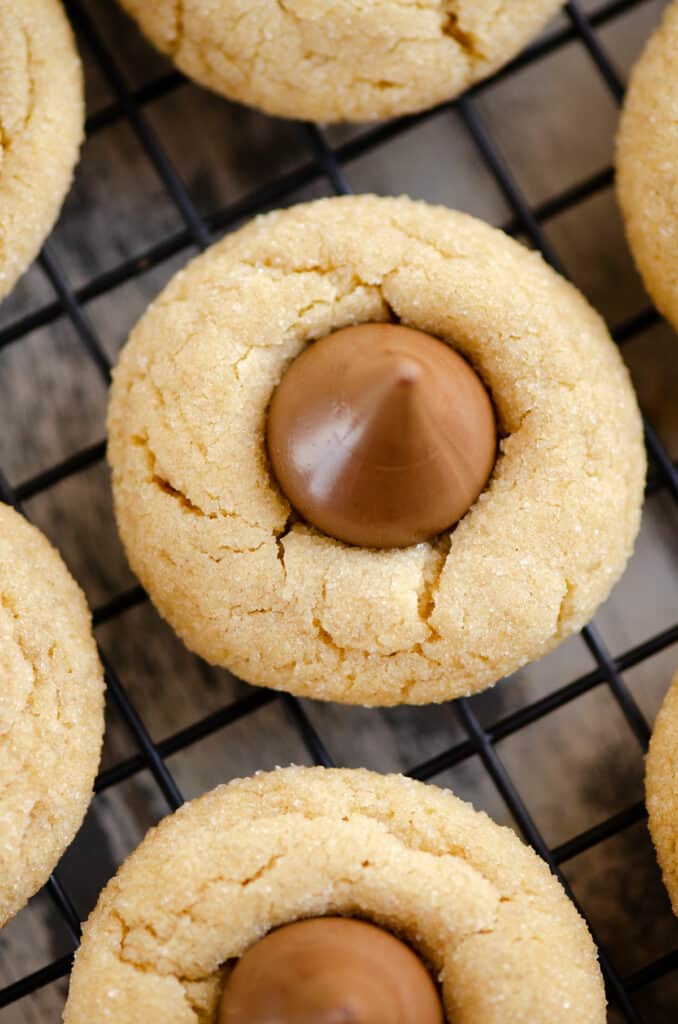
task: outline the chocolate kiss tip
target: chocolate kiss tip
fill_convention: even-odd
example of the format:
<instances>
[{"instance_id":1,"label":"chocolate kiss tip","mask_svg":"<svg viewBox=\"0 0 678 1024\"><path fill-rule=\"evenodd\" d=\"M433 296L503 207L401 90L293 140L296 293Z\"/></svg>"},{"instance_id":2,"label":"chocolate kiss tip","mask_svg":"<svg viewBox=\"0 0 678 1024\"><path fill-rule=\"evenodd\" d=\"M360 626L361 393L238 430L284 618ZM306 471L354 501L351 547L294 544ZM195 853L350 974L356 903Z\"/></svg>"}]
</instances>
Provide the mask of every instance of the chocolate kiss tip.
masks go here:
<instances>
[{"instance_id":1,"label":"chocolate kiss tip","mask_svg":"<svg viewBox=\"0 0 678 1024\"><path fill-rule=\"evenodd\" d=\"M497 435L492 403L478 375L449 345L425 333L395 324L363 324L338 331L307 347L291 365L273 396L267 426L268 445L273 471L285 496L305 521L338 540L369 548L405 547L426 540L452 527L468 510L486 485L496 458Z\"/></svg>"},{"instance_id":2,"label":"chocolate kiss tip","mask_svg":"<svg viewBox=\"0 0 678 1024\"><path fill-rule=\"evenodd\" d=\"M384 456L372 446L386 444L391 454L386 459L399 465L398 449L402 448L400 455L406 459L413 442L421 442L428 433L426 411L428 392L425 369L417 359L387 350L365 366L358 354L342 379L337 379L336 388L342 402L351 409L355 423L362 423L369 431L360 435L355 447L356 453L370 461ZM411 424L408 433L402 433L406 423ZM412 431L413 417L418 425Z\"/></svg>"},{"instance_id":3,"label":"chocolate kiss tip","mask_svg":"<svg viewBox=\"0 0 678 1024\"><path fill-rule=\"evenodd\" d=\"M421 380L422 374L422 369L419 363L412 359L400 358L396 366L397 382L404 386L411 386Z\"/></svg>"}]
</instances>

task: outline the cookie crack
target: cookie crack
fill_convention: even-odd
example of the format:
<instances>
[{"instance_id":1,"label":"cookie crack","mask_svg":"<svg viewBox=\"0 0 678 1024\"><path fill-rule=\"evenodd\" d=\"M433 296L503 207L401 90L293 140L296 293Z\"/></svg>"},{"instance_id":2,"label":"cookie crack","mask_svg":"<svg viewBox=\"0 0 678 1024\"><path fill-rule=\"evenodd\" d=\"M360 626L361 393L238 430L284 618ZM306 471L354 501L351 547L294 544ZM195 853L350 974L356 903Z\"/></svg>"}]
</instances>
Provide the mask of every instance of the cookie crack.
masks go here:
<instances>
[{"instance_id":1,"label":"cookie crack","mask_svg":"<svg viewBox=\"0 0 678 1024\"><path fill-rule=\"evenodd\" d=\"M153 372L156 364L154 361L148 368L146 376L147 381L155 396L157 404L158 410L162 412L166 432L171 433L172 431L168 417L168 403L163 392L161 387L157 384L153 377ZM185 432L190 435L190 425L186 417L186 414L180 403L175 403L172 408L175 417L180 417L182 421ZM193 443L204 457L206 453L205 445L198 439L193 439ZM190 343L192 336L191 334L182 344L179 350L174 353L176 358L186 345Z\"/></svg>"},{"instance_id":2,"label":"cookie crack","mask_svg":"<svg viewBox=\"0 0 678 1024\"><path fill-rule=\"evenodd\" d=\"M174 11L174 35L170 44L170 54L172 58L176 58L183 42L185 31L185 0L175 0Z\"/></svg>"},{"instance_id":3,"label":"cookie crack","mask_svg":"<svg viewBox=\"0 0 678 1024\"><path fill-rule=\"evenodd\" d=\"M355 76L354 81L359 84L367 85L379 92L384 92L395 89L403 89L404 83L386 79L374 79L363 76Z\"/></svg>"},{"instance_id":4,"label":"cookie crack","mask_svg":"<svg viewBox=\"0 0 678 1024\"><path fill-rule=\"evenodd\" d=\"M313 274L323 277L336 277L344 272L343 268L330 263L321 263L316 261L308 263L299 262L285 263L266 256L253 260L242 257L239 262L256 271L267 270L285 276L304 274ZM367 288L378 287L376 283L370 284L353 271L349 282L350 288L344 293L339 293L340 297L350 296L356 288L361 287Z\"/></svg>"},{"instance_id":5,"label":"cookie crack","mask_svg":"<svg viewBox=\"0 0 678 1024\"><path fill-rule=\"evenodd\" d=\"M284 542L286 538L292 531L294 525L297 520L295 513L291 511L287 518L285 523L281 530L275 532L273 536L275 541L277 558L282 568L284 583L287 579L287 569L285 561L285 547Z\"/></svg>"},{"instance_id":6,"label":"cookie crack","mask_svg":"<svg viewBox=\"0 0 678 1024\"><path fill-rule=\"evenodd\" d=\"M337 653L339 656L340 663L345 661L348 653L347 649L337 643L332 635L325 627L322 622L321 617L326 607L327 601L327 579L323 577L321 588L321 593L320 604L312 620L313 626L317 633L319 639Z\"/></svg>"},{"instance_id":7,"label":"cookie crack","mask_svg":"<svg viewBox=\"0 0 678 1024\"><path fill-rule=\"evenodd\" d=\"M264 547L268 542L263 540L260 544L253 546L240 547L223 544L219 545L218 550L226 552L230 554L234 554L255 553ZM219 556L213 554L209 552L205 552L210 560L216 564L221 564L226 556L225 555Z\"/></svg>"},{"instance_id":8,"label":"cookie crack","mask_svg":"<svg viewBox=\"0 0 678 1024\"><path fill-rule=\"evenodd\" d=\"M460 2L455 2L449 9L446 5L443 9L441 28L442 34L455 42L471 63L476 63L487 60L486 56L479 47L475 36L462 28L460 21Z\"/></svg>"},{"instance_id":9,"label":"cookie crack","mask_svg":"<svg viewBox=\"0 0 678 1024\"><path fill-rule=\"evenodd\" d=\"M389 0L389 6L403 10L409 13L413 10L433 14L437 9L440 13L440 34L452 40L472 65L487 59L480 47L474 34L463 29L460 22L460 4L458 0L451 4L446 0L434 0L430 3L402 3L397 0ZM353 78L354 80L381 91L396 88L402 88L407 83L392 81L385 79L373 79L367 76ZM288 0L274 0L282 15L302 26L306 23L315 19L304 17L289 6ZM421 44L426 41L422 36L414 36L408 39L401 38L386 52L391 53L404 43ZM324 54L315 54L309 51L304 57L319 57L328 62L335 62L337 57ZM502 11L503 3L497 11ZM433 36L430 41L435 41Z\"/></svg>"},{"instance_id":10,"label":"cookie crack","mask_svg":"<svg viewBox=\"0 0 678 1024\"><path fill-rule=\"evenodd\" d=\"M300 15L296 12L290 9L287 5L286 0L275 0L275 2L282 14L291 18L299 23L303 20Z\"/></svg>"},{"instance_id":11,"label":"cookie crack","mask_svg":"<svg viewBox=\"0 0 678 1024\"><path fill-rule=\"evenodd\" d=\"M451 547L451 538L450 534L445 534L432 544L422 573L422 577L418 595L418 613L421 620L427 627L429 634L429 641L440 639L440 634L432 624L430 620L435 608L437 594Z\"/></svg>"},{"instance_id":12,"label":"cookie crack","mask_svg":"<svg viewBox=\"0 0 678 1024\"><path fill-rule=\"evenodd\" d=\"M24 705L22 711L29 714L34 718L40 717L36 714L34 707L34 694L37 687L44 683L45 679L44 675L39 671L38 666L25 645L20 629L20 616L7 594L3 592L0 596L0 606L10 613L14 625L12 636L24 663L29 669L31 673L31 686ZM56 707L55 716L56 722L66 728L63 712L63 702L61 690L58 685L53 688ZM53 642L50 647L48 653L49 659L53 657L56 646Z\"/></svg>"},{"instance_id":13,"label":"cookie crack","mask_svg":"<svg viewBox=\"0 0 678 1024\"><path fill-rule=\"evenodd\" d=\"M562 637L565 624L569 611L569 606L570 600L576 588L574 583L566 577L563 582L565 589L560 601L556 622L554 636L558 638Z\"/></svg>"},{"instance_id":14,"label":"cookie crack","mask_svg":"<svg viewBox=\"0 0 678 1024\"><path fill-rule=\"evenodd\" d=\"M31 36L25 26L21 25L20 29L24 42L26 54L26 77L28 85L28 94L25 113L21 124L12 135L0 119L0 157L10 151L18 135L24 132L29 126L35 110L36 102L36 94L35 79L32 72L33 60L33 52Z\"/></svg>"},{"instance_id":15,"label":"cookie crack","mask_svg":"<svg viewBox=\"0 0 678 1024\"><path fill-rule=\"evenodd\" d=\"M236 513L224 513L220 512L207 513L192 502L182 491L178 490L165 479L156 473L151 476L151 482L161 490L179 503L188 513L203 518L215 520L219 519L236 518L249 525L254 525L249 523ZM269 540L263 540L258 544L251 546L236 546L225 544L220 544L218 550L236 554L253 553L261 549L267 544ZM223 561L223 557L219 557L209 552L204 552L216 565Z\"/></svg>"},{"instance_id":16,"label":"cookie crack","mask_svg":"<svg viewBox=\"0 0 678 1024\"><path fill-rule=\"evenodd\" d=\"M144 932L157 943L164 944L165 938L149 919L131 926L118 909L113 906L110 911L112 918L120 925L119 956L121 961L132 966L158 976L168 974L182 982L197 982L207 980L213 972L203 972L196 975L188 975L172 970L164 972L148 962L133 955L126 948L132 933ZM276 864L286 856L282 851L273 853L258 869L242 878L230 878L224 873L218 873L207 878L197 887L193 901L182 908L176 918L188 918L191 922L196 923L194 912L204 899L209 890L218 885L245 888L260 881L275 868Z\"/></svg>"},{"instance_id":17,"label":"cookie crack","mask_svg":"<svg viewBox=\"0 0 678 1024\"><path fill-rule=\"evenodd\" d=\"M12 634L14 640L21 654L23 660L30 670L32 675L34 684L37 681L38 675L35 663L27 650L19 629L20 617L15 606L6 593L0 594L0 604L9 614L14 624Z\"/></svg>"},{"instance_id":18,"label":"cookie crack","mask_svg":"<svg viewBox=\"0 0 678 1024\"><path fill-rule=\"evenodd\" d=\"M240 881L240 886L244 888L255 882L260 880L273 869L276 863L283 857L282 853L278 854L273 854L266 863L261 866L258 870L251 875Z\"/></svg>"},{"instance_id":19,"label":"cookie crack","mask_svg":"<svg viewBox=\"0 0 678 1024\"><path fill-rule=\"evenodd\" d=\"M296 318L293 327L301 327L303 317L313 309L319 306L331 306L352 298L361 290L377 295L382 304L385 317L392 322L399 322L399 318L384 295L384 286L394 270L385 272L380 279L370 282L354 271L343 288L345 278L345 270L330 263L282 263L266 257L253 261L242 256L239 263L256 271L268 271L278 279L298 275L307 274L330 279L335 286L335 294L330 298L316 299L299 308L295 314ZM251 346L235 363L240 364L252 350ZM397 229L396 223L392 221L392 225ZM441 250L440 255L446 256ZM421 239L415 239L425 244Z\"/></svg>"},{"instance_id":20,"label":"cookie crack","mask_svg":"<svg viewBox=\"0 0 678 1024\"><path fill-rule=\"evenodd\" d=\"M8 612L14 624L12 636L23 661L31 672L31 684L20 714L32 717L38 729L41 715L35 710L34 697L37 688L49 681L39 670L38 666L26 647L19 628L20 616L9 596L4 592L0 596L0 606ZM53 819L43 800L37 797L29 808L24 808L24 820L19 842L23 842L38 812L46 819ZM33 756L30 746L27 746L23 753L12 761L14 771L22 775L28 772L34 771ZM54 686L55 711L54 722L64 730L69 730L72 726L64 720L63 697L59 686ZM0 764L3 760L2 752L12 734L12 723L8 730L0 735ZM3 796L13 785L10 777L0 788L0 803ZM47 651L50 662L56 650L56 644L52 643Z\"/></svg>"},{"instance_id":21,"label":"cookie crack","mask_svg":"<svg viewBox=\"0 0 678 1024\"><path fill-rule=\"evenodd\" d=\"M440 638L440 634L430 621L435 608L435 601L451 546L451 535L443 535L430 546L422 573L417 595L417 609L420 620L426 625L428 632L427 642L432 642ZM339 656L340 663L344 663L350 655L364 653L358 648L348 647L340 644L324 624L323 617L327 604L327 578L322 578L321 591L312 619L312 624L319 639ZM387 656L391 657L399 655L417 654L426 661L438 663L425 652L420 641L392 652ZM416 678L403 686L403 693L409 692L416 684Z\"/></svg>"},{"instance_id":22,"label":"cookie crack","mask_svg":"<svg viewBox=\"0 0 678 1024\"><path fill-rule=\"evenodd\" d=\"M208 512L191 500L188 496L169 481L156 470L157 462L157 457L151 445L147 435L135 434L130 436L131 443L145 451L149 470L148 482L157 487L178 503L190 514L203 518L215 520L220 519L237 519L245 525L255 529L262 529L258 523L252 522L235 510L229 510L221 508L213 512Z\"/></svg>"},{"instance_id":23,"label":"cookie crack","mask_svg":"<svg viewBox=\"0 0 678 1024\"><path fill-rule=\"evenodd\" d=\"M26 63L28 83L28 101L21 131L25 131L29 125L35 109L36 97L35 79L32 72L33 62L33 52L31 36L28 30L22 25L21 30L24 38L26 50Z\"/></svg>"},{"instance_id":24,"label":"cookie crack","mask_svg":"<svg viewBox=\"0 0 678 1024\"><path fill-rule=\"evenodd\" d=\"M446 850L440 852L427 848L425 841L411 845L391 828L387 819L356 809L353 813L354 819L366 819L403 853L421 853L439 862L454 860L461 862L470 869L487 885L494 902L491 924L471 929L460 937L456 945L458 949L475 936L491 934L497 926L500 906L514 901L514 897L503 892L494 880L469 858L467 851L462 845L452 842ZM159 977L173 978L182 986L187 1001L197 1016L201 1013L187 991L187 986L215 979L221 969L185 974L177 963L162 971L157 964L135 956L126 947L133 932L144 932L161 945L165 940L151 921L147 921L131 926L117 907L111 906L109 913L121 930L117 943L119 960L133 969ZM277 838L269 858L253 872L243 877L232 878L221 872L211 875L198 887L192 902L170 917L172 930L177 922L186 917L192 924L200 924L200 918L194 913L213 887L223 885L242 889L262 881L289 853ZM295 807L292 814L309 822L326 822L340 829L346 817L340 821L324 813L316 813ZM355 876L335 876L328 881L332 894L337 886L351 886L355 881ZM363 860L357 868L359 873L373 870L374 866L369 860ZM258 822L269 820L265 817L253 819Z\"/></svg>"},{"instance_id":25,"label":"cookie crack","mask_svg":"<svg viewBox=\"0 0 678 1024\"><path fill-rule=\"evenodd\" d=\"M207 518L217 518L217 513L212 513L208 514L200 507L196 505L189 499L185 493L175 487L166 479L154 471L151 478L152 482L160 489L179 503L185 510L194 515Z\"/></svg>"},{"instance_id":26,"label":"cookie crack","mask_svg":"<svg viewBox=\"0 0 678 1024\"><path fill-rule=\"evenodd\" d=\"M406 238L430 250L445 261L453 260L463 260L468 258L465 253L453 252L444 249L437 245L432 240L424 238L415 231L409 229L400 223L395 218L390 217L389 222L394 231L398 232ZM410 261L402 261L409 266Z\"/></svg>"}]
</instances>

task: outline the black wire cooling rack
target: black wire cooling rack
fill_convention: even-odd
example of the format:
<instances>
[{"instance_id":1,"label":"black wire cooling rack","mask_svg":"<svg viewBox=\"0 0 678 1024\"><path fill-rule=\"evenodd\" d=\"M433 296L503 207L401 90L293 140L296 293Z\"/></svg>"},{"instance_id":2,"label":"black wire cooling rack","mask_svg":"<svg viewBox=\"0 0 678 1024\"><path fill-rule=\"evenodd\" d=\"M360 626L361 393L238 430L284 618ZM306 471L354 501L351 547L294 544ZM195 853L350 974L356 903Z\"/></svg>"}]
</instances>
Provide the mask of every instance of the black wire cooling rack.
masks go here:
<instances>
[{"instance_id":1,"label":"black wire cooling rack","mask_svg":"<svg viewBox=\"0 0 678 1024\"><path fill-rule=\"evenodd\" d=\"M460 99L434 111L395 120L364 130L347 142L333 146L320 126L301 124L309 156L301 166L252 191L237 202L201 216L143 112L146 105L176 89L185 79L177 72L167 73L136 90L129 88L113 54L81 0L69 0L68 13L116 98L87 121L89 136L118 121L127 121L183 222L183 227L132 259L126 260L74 290L48 243L39 260L56 296L54 300L0 330L0 350L27 337L32 331L66 316L105 383L110 379L110 361L84 309L86 304L189 248L205 249L215 232L222 232L249 216L285 202L298 189L324 178L337 195L350 192L343 166L445 109L454 109L513 213L507 231L525 236L561 272L560 260L543 232L540 222L573 207L611 185L612 168L597 174L535 207L530 205L476 111L473 97L489 84L481 83ZM497 751L495 744L600 686L607 687L625 719L634 741L644 752L650 735L649 725L623 679L623 673L678 641L678 623L613 658L595 627L583 629L582 638L595 661L596 669L483 727L470 698L452 704L465 738L408 770L412 776L425 781L473 756L477 756L524 836L574 896L559 866L644 819L643 803L636 803L557 847L549 848ZM117 708L138 752L100 773L95 788L100 793L147 769L171 811L179 807L184 799L165 759L273 702L280 702L312 761L329 767L333 762L321 737L300 703L290 696L258 688L161 741L155 743L113 665L103 657L109 699ZM605 3L588 16L575 0L565 5L567 25L538 41L491 80L501 79L574 41L581 44L617 105L625 90L596 31L645 1L625 0ZM640 992L678 967L678 948L622 978L599 947L610 1003L624 1022L641 1024ZM105 443L101 440L13 487L0 472L0 498L16 506L104 459ZM672 500L678 536L678 472L651 423L644 421L650 467L648 492L666 491ZM69 973L72 952L0 989L0 1007L7 1006ZM81 924L73 900L55 873L45 887L76 948ZM145 600L143 590L135 586L94 610L96 628ZM631 340L660 319L654 310L648 309L628 320L613 333L619 345Z\"/></svg>"}]
</instances>

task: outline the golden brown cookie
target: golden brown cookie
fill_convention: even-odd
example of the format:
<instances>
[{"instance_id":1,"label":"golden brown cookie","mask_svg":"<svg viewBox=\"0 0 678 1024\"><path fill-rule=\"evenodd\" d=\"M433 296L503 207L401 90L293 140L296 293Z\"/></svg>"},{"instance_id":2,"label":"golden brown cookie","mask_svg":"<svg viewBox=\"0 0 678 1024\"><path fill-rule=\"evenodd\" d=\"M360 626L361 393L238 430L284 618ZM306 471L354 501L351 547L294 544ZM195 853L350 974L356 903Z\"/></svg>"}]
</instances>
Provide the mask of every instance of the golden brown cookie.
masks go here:
<instances>
[{"instance_id":1,"label":"golden brown cookie","mask_svg":"<svg viewBox=\"0 0 678 1024\"><path fill-rule=\"evenodd\" d=\"M93 781L98 767L103 729L103 676L91 630L91 617L82 593L45 537L11 508L0 504L0 821L0 926L7 922L43 884L79 828L91 798Z\"/></svg>"},{"instance_id":2,"label":"golden brown cookie","mask_svg":"<svg viewBox=\"0 0 678 1024\"><path fill-rule=\"evenodd\" d=\"M81 66L69 26L59 0L11 0L0 5L0 298L5 296L34 259L57 218L64 198L70 186L83 134L84 108Z\"/></svg>"},{"instance_id":3,"label":"golden brown cookie","mask_svg":"<svg viewBox=\"0 0 678 1024\"><path fill-rule=\"evenodd\" d=\"M365 771L289 768L229 783L188 804L153 830L106 887L86 926L73 973L63 1024L110 1020L120 1024L144 1021L148 1024L213 1024L227 961L236 958L270 930L300 918L340 915L368 919L406 939L423 957L440 983L448 1021L462 1024L604 1024L605 997L595 949L585 925L546 865L511 833L446 791L397 776L381 776Z\"/></svg>"},{"instance_id":4,"label":"golden brown cookie","mask_svg":"<svg viewBox=\"0 0 678 1024\"><path fill-rule=\"evenodd\" d=\"M661 26L652 37L633 71L621 121L617 144L617 170L618 192L630 246L646 287L659 310L678 328L678 139L675 128L678 117L678 66L675 61L678 50L678 1L668 6Z\"/></svg>"},{"instance_id":5,"label":"golden brown cookie","mask_svg":"<svg viewBox=\"0 0 678 1024\"><path fill-rule=\"evenodd\" d=\"M350 0L230 0L155 0L120 0L152 42L194 80L220 93L276 115L322 121L365 121L423 109L452 98L505 63L533 37L561 5L562 0L511 0L510 4L489 0L377 0L366 3Z\"/></svg>"},{"instance_id":6,"label":"golden brown cookie","mask_svg":"<svg viewBox=\"0 0 678 1024\"><path fill-rule=\"evenodd\" d=\"M472 217L421 202L365 196L324 200L262 217L216 245L177 275L136 326L115 371L109 415L109 449L117 520L131 565L160 611L193 651L254 683L322 699L373 705L440 701L482 689L553 648L589 620L624 568L639 526L645 466L640 417L626 369L600 318L570 284L517 242ZM478 372L492 396L503 440L489 484L457 527L431 540L395 551L350 547L295 519L270 470L265 441L268 403L287 366L310 342L349 324L397 319L457 348Z\"/></svg>"},{"instance_id":7,"label":"golden brown cookie","mask_svg":"<svg viewBox=\"0 0 678 1024\"><path fill-rule=\"evenodd\" d=\"M656 720L646 763L646 801L649 817L649 826L666 887L671 900L674 912L678 915L678 675L677 671Z\"/></svg>"}]
</instances>

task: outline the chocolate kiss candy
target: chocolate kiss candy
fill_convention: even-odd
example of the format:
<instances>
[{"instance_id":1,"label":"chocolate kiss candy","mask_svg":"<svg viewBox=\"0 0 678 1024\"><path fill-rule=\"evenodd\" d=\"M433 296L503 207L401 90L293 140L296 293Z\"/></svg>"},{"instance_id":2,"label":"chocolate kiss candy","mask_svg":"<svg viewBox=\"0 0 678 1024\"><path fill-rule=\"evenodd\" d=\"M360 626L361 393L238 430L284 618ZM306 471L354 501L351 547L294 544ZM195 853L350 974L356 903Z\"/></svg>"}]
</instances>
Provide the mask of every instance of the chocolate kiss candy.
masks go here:
<instances>
[{"instance_id":1,"label":"chocolate kiss candy","mask_svg":"<svg viewBox=\"0 0 678 1024\"><path fill-rule=\"evenodd\" d=\"M220 1005L218 1024L444 1024L444 1015L440 999L426 967L411 949L388 932L365 922L341 918L318 918L291 924L269 934L249 949L238 962L227 980Z\"/></svg>"},{"instance_id":2,"label":"chocolate kiss candy","mask_svg":"<svg viewBox=\"0 0 678 1024\"><path fill-rule=\"evenodd\" d=\"M394 324L363 324L338 331L307 347L287 370L273 396L268 418L268 447L273 471L285 496L306 521L327 534L348 543L375 548L403 547L426 540L453 526L471 506L486 485L496 458L497 434L493 407L484 385L469 364L448 345L422 332Z\"/></svg>"}]
</instances>

